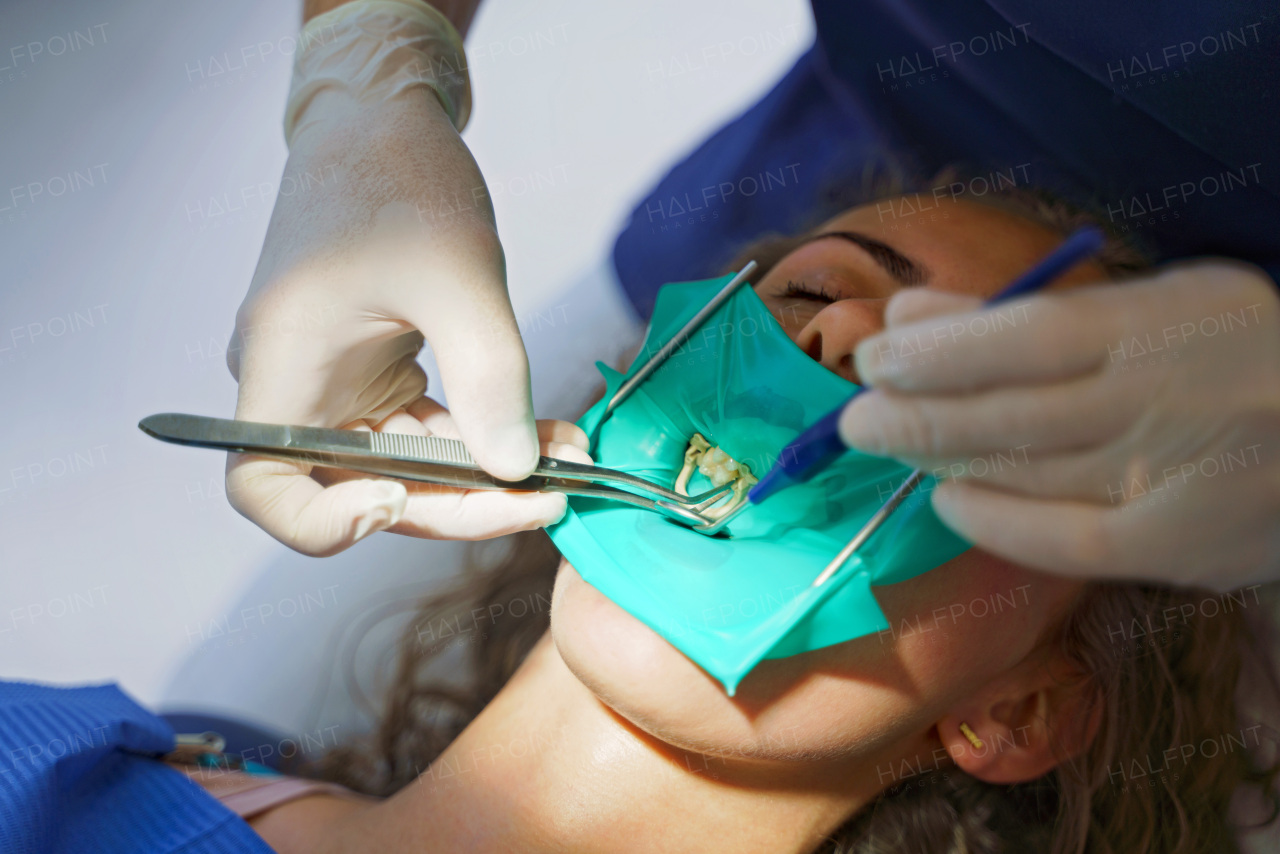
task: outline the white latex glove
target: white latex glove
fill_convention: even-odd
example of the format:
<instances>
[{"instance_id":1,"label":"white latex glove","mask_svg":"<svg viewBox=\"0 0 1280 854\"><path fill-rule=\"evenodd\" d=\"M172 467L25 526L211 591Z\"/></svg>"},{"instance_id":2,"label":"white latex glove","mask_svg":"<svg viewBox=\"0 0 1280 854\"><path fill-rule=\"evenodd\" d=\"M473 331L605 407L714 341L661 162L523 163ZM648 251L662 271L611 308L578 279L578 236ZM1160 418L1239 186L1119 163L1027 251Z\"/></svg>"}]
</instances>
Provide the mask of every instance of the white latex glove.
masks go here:
<instances>
[{"instance_id":1,"label":"white latex glove","mask_svg":"<svg viewBox=\"0 0 1280 854\"><path fill-rule=\"evenodd\" d=\"M933 507L946 524L983 549L1024 565L1070 575L1202 585L1221 591L1280 576L1280 304L1272 281L1255 267L1214 259L1169 266L1140 281L1063 291L984 310L975 299L915 290L898 293L888 306L885 331L860 343L855 355L859 376L875 388L849 405L840 421L841 435L850 446L960 478L941 483L932 494Z\"/></svg>"},{"instance_id":2,"label":"white latex glove","mask_svg":"<svg viewBox=\"0 0 1280 854\"><path fill-rule=\"evenodd\" d=\"M444 17L421 0L357 0L314 19L303 29L284 123L289 156L255 276L238 315L227 364L240 383L236 417L243 420L331 427L384 422L379 429L423 434L444 416L425 398L426 376L415 360L426 336L436 358L453 413L446 432L457 432L482 468L503 479L519 479L531 473L540 449L531 406L527 360L506 288L504 259L483 177L458 133L470 112L470 93L460 37ZM400 481L362 477L323 488L308 468L250 456L231 456L227 472L227 495L235 508L282 542L309 555L333 554L380 528L424 537L477 538L542 526L562 517L566 504L562 495L535 494L408 492Z\"/></svg>"}]
</instances>

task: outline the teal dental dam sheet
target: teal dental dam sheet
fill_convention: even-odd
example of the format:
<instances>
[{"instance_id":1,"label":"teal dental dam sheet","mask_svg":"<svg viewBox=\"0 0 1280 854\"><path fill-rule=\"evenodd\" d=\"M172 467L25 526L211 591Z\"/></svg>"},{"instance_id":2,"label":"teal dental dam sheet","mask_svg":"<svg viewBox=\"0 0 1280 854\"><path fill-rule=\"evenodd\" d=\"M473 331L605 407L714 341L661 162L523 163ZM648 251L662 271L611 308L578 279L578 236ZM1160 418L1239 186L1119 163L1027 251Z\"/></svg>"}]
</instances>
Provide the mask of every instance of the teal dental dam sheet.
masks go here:
<instances>
[{"instance_id":1,"label":"teal dental dam sheet","mask_svg":"<svg viewBox=\"0 0 1280 854\"><path fill-rule=\"evenodd\" d=\"M781 658L847 641L889 627L871 588L905 580L943 564L970 547L938 521L927 500L932 478L893 516L831 581L812 589L812 581L913 470L899 463L850 450L808 483L790 487L739 514L719 537L708 537L641 508L571 496L567 516L550 531L553 541L584 579L659 634L721 682L731 696L744 676L763 658ZM696 432L759 478L775 461L780 450L806 427L844 401L856 388L801 352L750 287L742 287L617 408L605 418L605 404L628 377L600 364L608 392L578 423L593 437L591 452L596 462L671 487L684 468L686 450ZM631 372L667 341L733 277L666 285L660 292L644 345ZM687 484L691 495L713 487L706 474L696 470Z\"/></svg>"}]
</instances>

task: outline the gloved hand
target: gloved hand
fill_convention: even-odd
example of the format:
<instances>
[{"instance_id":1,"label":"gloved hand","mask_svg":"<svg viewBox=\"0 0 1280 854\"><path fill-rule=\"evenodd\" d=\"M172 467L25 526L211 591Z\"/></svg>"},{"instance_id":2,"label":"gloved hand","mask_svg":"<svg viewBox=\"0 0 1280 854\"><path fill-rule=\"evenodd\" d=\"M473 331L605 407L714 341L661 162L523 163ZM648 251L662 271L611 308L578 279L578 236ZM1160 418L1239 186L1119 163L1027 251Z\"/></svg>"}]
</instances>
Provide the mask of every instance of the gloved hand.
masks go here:
<instances>
[{"instance_id":1,"label":"gloved hand","mask_svg":"<svg viewBox=\"0 0 1280 854\"><path fill-rule=\"evenodd\" d=\"M919 290L903 291L888 304L885 331L860 343L855 355L859 376L875 388L855 400L840 417L841 436L852 447L961 477L940 482L931 499L942 521L987 551L1028 566L1065 574L1200 585L1223 591L1280 576L1280 304L1272 281L1255 267L1216 259L1170 265L1141 281L1076 289L982 310L975 299Z\"/></svg>"},{"instance_id":2,"label":"gloved hand","mask_svg":"<svg viewBox=\"0 0 1280 854\"><path fill-rule=\"evenodd\" d=\"M532 414L527 360L506 289L504 259L484 181L458 131L470 115L470 92L461 40L445 17L420 0L357 0L314 19L302 30L285 120L289 156L253 282L238 314L227 363L239 383L237 419L325 427L381 424L381 430L422 433L444 416L424 396L427 378L415 358L426 336L437 360L459 434L481 467L506 480L529 475L540 450ZM559 519L566 507L563 495L462 494L442 500L440 490L408 492L398 480L347 478L324 490L305 467L248 456L233 456L228 462L227 489L232 506L282 542L306 554L328 555L383 527L420 537L476 538L541 526ZM541 438L568 441L573 431L548 426Z\"/></svg>"}]
</instances>

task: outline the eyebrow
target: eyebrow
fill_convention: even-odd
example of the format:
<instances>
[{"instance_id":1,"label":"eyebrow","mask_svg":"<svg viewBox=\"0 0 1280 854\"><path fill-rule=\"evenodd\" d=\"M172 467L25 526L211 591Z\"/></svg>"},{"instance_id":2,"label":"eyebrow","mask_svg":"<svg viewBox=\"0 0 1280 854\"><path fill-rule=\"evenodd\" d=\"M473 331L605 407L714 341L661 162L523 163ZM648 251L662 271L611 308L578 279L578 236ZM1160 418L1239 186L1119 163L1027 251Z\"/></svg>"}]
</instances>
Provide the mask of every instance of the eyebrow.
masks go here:
<instances>
[{"instance_id":1,"label":"eyebrow","mask_svg":"<svg viewBox=\"0 0 1280 854\"><path fill-rule=\"evenodd\" d=\"M850 242L862 248L872 259L878 265L900 284L908 286L923 285L928 279L930 274L927 269L883 242L856 232L845 231L822 232L809 238L799 245L804 245L821 239L836 238Z\"/></svg>"}]
</instances>

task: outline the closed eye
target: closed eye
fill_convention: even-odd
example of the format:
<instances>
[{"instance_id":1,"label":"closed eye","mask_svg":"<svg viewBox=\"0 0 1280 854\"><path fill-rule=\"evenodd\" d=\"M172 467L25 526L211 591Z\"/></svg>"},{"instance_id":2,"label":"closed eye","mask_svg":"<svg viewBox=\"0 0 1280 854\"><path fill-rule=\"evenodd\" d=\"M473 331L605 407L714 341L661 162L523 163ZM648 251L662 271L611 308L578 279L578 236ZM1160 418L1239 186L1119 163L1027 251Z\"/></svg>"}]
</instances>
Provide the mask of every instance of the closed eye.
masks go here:
<instances>
[{"instance_id":1,"label":"closed eye","mask_svg":"<svg viewBox=\"0 0 1280 854\"><path fill-rule=\"evenodd\" d=\"M836 302L838 298L827 291L820 285L812 287L802 281L798 282L789 280L782 296L809 300L829 304Z\"/></svg>"}]
</instances>

